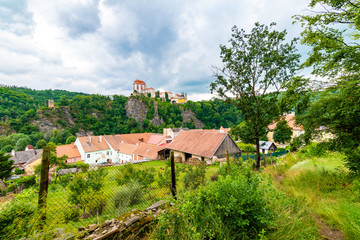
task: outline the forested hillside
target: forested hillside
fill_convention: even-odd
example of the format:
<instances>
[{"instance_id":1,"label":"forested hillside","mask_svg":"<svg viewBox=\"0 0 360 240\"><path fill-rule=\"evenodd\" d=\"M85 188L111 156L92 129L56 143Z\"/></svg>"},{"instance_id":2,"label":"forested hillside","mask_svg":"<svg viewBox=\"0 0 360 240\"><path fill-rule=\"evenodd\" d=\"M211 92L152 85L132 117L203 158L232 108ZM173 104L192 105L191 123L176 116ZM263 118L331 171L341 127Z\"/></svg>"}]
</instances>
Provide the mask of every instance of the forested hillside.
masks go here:
<instances>
[{"instance_id":1,"label":"forested hillside","mask_svg":"<svg viewBox=\"0 0 360 240\"><path fill-rule=\"evenodd\" d=\"M0 150L7 151L13 149L20 150L29 143L40 148L46 142L53 142L57 144L64 144L74 139L75 136L92 134L96 135L147 132L156 132L161 133L163 128L174 127L180 127L197 128L199 121L203 127L208 129L212 128L229 127L239 124L242 120L242 113L234 107L218 99L207 101L194 102L190 101L183 105L173 104L167 101L163 102L159 99L151 99L144 96L135 96L129 97L116 95L111 98L107 96L78 93L59 90L33 90L25 88L7 87L0 87L0 132L1 136L0 143ZM126 106L130 97L142 103L142 107L132 110L138 112L145 112L144 119L136 120L127 113ZM48 108L46 102L50 98L55 100L55 108ZM16 143L22 138L27 138L21 144Z\"/></svg>"}]
</instances>

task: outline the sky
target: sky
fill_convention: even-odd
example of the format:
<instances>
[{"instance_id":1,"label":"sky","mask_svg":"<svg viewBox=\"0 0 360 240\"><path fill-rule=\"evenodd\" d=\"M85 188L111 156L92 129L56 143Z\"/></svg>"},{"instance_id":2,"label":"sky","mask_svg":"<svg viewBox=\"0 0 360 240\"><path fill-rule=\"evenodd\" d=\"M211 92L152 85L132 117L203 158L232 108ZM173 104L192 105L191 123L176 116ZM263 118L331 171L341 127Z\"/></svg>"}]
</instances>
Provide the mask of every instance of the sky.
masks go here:
<instances>
[{"instance_id":1,"label":"sky","mask_svg":"<svg viewBox=\"0 0 360 240\"><path fill-rule=\"evenodd\" d=\"M120 94L128 96L132 90L132 84L135 79L140 79L146 82L147 86L176 93L186 92L189 99L194 101L212 98L209 85L213 80L211 66L221 66L220 51L219 45L227 43L231 36L231 28L235 25L249 32L256 21L268 25L272 22L277 22L276 30L288 30L287 40L298 37L301 31L300 24L292 24L294 14L305 14L309 1L289 0L174 0L170 1L160 0L26 0L0 0L0 84L22 86L37 89L60 89L107 95ZM298 46L299 51L305 60L308 49L303 46Z\"/></svg>"}]
</instances>

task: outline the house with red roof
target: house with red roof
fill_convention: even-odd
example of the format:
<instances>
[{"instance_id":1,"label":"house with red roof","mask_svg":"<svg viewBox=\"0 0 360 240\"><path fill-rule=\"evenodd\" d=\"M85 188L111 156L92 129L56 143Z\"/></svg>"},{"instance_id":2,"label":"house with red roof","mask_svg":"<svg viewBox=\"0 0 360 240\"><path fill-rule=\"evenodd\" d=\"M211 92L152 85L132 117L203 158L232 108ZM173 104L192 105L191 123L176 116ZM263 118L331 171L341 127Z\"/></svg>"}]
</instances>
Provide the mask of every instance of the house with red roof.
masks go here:
<instances>
[{"instance_id":1,"label":"house with red roof","mask_svg":"<svg viewBox=\"0 0 360 240\"><path fill-rule=\"evenodd\" d=\"M113 159L111 154L112 154L111 148L110 147L106 141L104 140L103 136L90 136L86 137L79 137L76 139L75 144L80 153L81 157L81 160L88 164L98 164L108 162L106 163L111 163Z\"/></svg>"},{"instance_id":2,"label":"house with red roof","mask_svg":"<svg viewBox=\"0 0 360 240\"><path fill-rule=\"evenodd\" d=\"M305 133L305 132L302 125L301 124L297 124L295 120L295 114L290 114L283 116L279 119L281 120L285 120L289 126L292 130L293 134L292 133L292 138L297 137ZM267 135L268 139L270 142L274 142L273 136L274 132L275 129L278 122L279 121L276 121L269 125L268 125L267 129L268 131Z\"/></svg>"},{"instance_id":3,"label":"house with red roof","mask_svg":"<svg viewBox=\"0 0 360 240\"><path fill-rule=\"evenodd\" d=\"M227 152L231 157L235 154L241 154L241 150L235 142L230 135L225 132L215 131L209 131L199 130L197 131L181 131L177 137L166 147L175 153L174 154L175 159L180 162L186 162L192 158L196 158L209 164L213 163L216 160L226 158Z\"/></svg>"}]
</instances>

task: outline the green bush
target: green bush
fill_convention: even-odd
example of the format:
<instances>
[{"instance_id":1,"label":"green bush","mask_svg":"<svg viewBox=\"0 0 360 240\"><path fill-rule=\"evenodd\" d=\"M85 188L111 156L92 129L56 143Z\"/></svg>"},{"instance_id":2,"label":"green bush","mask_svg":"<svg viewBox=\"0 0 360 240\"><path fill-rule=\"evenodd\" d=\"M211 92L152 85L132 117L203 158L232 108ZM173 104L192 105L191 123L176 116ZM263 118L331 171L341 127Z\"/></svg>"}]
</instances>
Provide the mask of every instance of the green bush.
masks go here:
<instances>
[{"instance_id":1,"label":"green bush","mask_svg":"<svg viewBox=\"0 0 360 240\"><path fill-rule=\"evenodd\" d=\"M220 166L220 161L217 160L215 161L210 165L213 166Z\"/></svg>"},{"instance_id":2,"label":"green bush","mask_svg":"<svg viewBox=\"0 0 360 240\"><path fill-rule=\"evenodd\" d=\"M115 180L117 181L118 185L123 185L128 183L132 181L136 181L140 182L143 187L146 188L150 187L150 186L155 180L154 176L155 168L152 167L144 169L139 169L134 166L135 165L128 163L130 164L125 164L125 165L118 169L118 173L116 176Z\"/></svg>"},{"instance_id":3,"label":"green bush","mask_svg":"<svg viewBox=\"0 0 360 240\"><path fill-rule=\"evenodd\" d=\"M328 146L324 143L312 143L308 145L301 151L301 152L305 154L306 156L313 157L318 157L322 156L326 153L327 147Z\"/></svg>"},{"instance_id":4,"label":"green bush","mask_svg":"<svg viewBox=\"0 0 360 240\"><path fill-rule=\"evenodd\" d=\"M256 239L261 231L266 228L271 222L273 215L263 197L265 190L259 187L260 179L258 175L246 169L244 170L235 166L236 170L235 174L229 174L225 177L221 176L217 182L213 182L207 187L195 192L188 193L184 199L161 216L159 221L158 228L155 233L155 237L159 239Z\"/></svg>"},{"instance_id":5,"label":"green bush","mask_svg":"<svg viewBox=\"0 0 360 240\"><path fill-rule=\"evenodd\" d=\"M81 213L79 208L75 207L64 207L66 208L62 208L63 212L61 213L66 224L67 223L75 221L78 221L80 217Z\"/></svg>"},{"instance_id":6,"label":"green bush","mask_svg":"<svg viewBox=\"0 0 360 240\"><path fill-rule=\"evenodd\" d=\"M11 184L7 186L7 192L14 192L16 190L17 186L17 184L15 183L11 183Z\"/></svg>"},{"instance_id":7,"label":"green bush","mask_svg":"<svg viewBox=\"0 0 360 240\"><path fill-rule=\"evenodd\" d=\"M22 174L26 171L22 170L18 169L20 168L15 168L15 169L14 173L18 175L18 174Z\"/></svg>"},{"instance_id":8,"label":"green bush","mask_svg":"<svg viewBox=\"0 0 360 240\"><path fill-rule=\"evenodd\" d=\"M118 212L118 214L121 214L126 212L129 205L137 204L137 203L141 202L142 199L144 194L143 187L139 182L134 181L125 185L119 186L117 190L115 190L115 192L111 200L111 201Z\"/></svg>"},{"instance_id":9,"label":"green bush","mask_svg":"<svg viewBox=\"0 0 360 240\"><path fill-rule=\"evenodd\" d=\"M5 239L18 239L27 236L32 228L34 223L33 218L36 212L36 204L29 199L36 199L35 195L33 190L29 189L28 191L24 191L20 194L12 201L3 206L0 211L0 238Z\"/></svg>"},{"instance_id":10,"label":"green bush","mask_svg":"<svg viewBox=\"0 0 360 240\"><path fill-rule=\"evenodd\" d=\"M184 185L186 189L195 189L204 184L205 182L206 166L200 165L196 167L194 166L190 166L186 169L185 174L183 177L183 179Z\"/></svg>"}]
</instances>

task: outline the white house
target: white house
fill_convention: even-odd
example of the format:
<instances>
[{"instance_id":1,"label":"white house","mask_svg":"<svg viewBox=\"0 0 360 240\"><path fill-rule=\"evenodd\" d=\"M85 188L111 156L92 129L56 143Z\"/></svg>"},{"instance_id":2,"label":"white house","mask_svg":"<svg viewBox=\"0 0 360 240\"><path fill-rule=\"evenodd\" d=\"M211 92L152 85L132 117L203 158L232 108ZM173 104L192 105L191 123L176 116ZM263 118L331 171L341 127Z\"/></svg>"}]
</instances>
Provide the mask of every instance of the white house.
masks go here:
<instances>
[{"instance_id":1,"label":"white house","mask_svg":"<svg viewBox=\"0 0 360 240\"><path fill-rule=\"evenodd\" d=\"M81 158L84 162L84 163L91 164L99 164L104 162L111 163L113 162L113 155L110 147L106 141L104 140L103 136L91 136L87 137L78 137L75 142L75 144L80 152Z\"/></svg>"}]
</instances>

